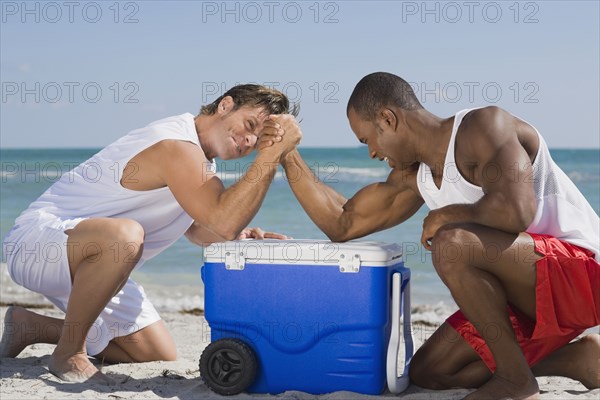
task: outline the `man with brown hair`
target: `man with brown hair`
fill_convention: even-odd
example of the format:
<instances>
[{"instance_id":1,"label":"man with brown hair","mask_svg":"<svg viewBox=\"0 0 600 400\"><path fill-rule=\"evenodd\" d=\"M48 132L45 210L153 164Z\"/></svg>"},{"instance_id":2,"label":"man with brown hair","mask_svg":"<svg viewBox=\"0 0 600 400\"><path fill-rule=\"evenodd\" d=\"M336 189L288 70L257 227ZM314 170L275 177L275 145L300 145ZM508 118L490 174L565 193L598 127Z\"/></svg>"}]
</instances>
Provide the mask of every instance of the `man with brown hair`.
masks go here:
<instances>
[{"instance_id":1,"label":"man with brown hair","mask_svg":"<svg viewBox=\"0 0 600 400\"><path fill-rule=\"evenodd\" d=\"M398 225L410 217L425 203L431 210L424 221L421 242L432 254L433 265L461 310L449 318L417 352L411 362L410 375L414 383L430 389L478 388L468 399L535 398L540 391L534 376L559 375L578 380L590 389L600 387L600 337L593 333L573 343L569 342L587 329L600 324L600 241L598 216L577 188L552 160L544 140L533 126L497 107L463 110L448 118L439 118L422 107L407 81L392 74L380 72L365 76L356 86L348 102L347 116L357 139L368 147L370 157L386 161L392 169L386 181L369 185L348 199L317 180L295 149L282 159L294 193L305 210L318 227L334 241L345 241ZM284 125L286 135L300 128L290 118Z\"/></svg>"},{"instance_id":2,"label":"man with brown hair","mask_svg":"<svg viewBox=\"0 0 600 400\"><path fill-rule=\"evenodd\" d=\"M88 360L88 354L110 362L137 362L176 359L175 345L165 325L140 286L129 278L132 271L185 235L198 245L239 238L286 238L282 235L246 227L260 207L280 161L302 139L299 131L285 134L276 119L291 111L287 97L278 91L257 85L237 85L202 110L196 117L189 113L163 119L125 135L62 177L16 219L15 225L3 242L10 275L16 283L42 294L67 314L63 320L40 315L19 307L11 307L6 314L4 335L0 344L0 357L15 357L28 345L35 343L58 344L49 361L49 371L66 381L82 381L92 378L107 380ZM216 176L214 158L233 159L249 155L255 148L258 155L246 174L227 190ZM44 258L30 249L54 248L58 255Z\"/></svg>"}]
</instances>

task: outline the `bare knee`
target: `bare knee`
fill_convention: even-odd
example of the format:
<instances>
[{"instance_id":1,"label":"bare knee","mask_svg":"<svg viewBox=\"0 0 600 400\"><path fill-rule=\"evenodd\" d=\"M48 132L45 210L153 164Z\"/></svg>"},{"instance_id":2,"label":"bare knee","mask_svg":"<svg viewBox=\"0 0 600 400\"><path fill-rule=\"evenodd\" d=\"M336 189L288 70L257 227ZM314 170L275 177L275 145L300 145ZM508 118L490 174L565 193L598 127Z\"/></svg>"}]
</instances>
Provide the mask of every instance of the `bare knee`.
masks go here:
<instances>
[{"instance_id":1,"label":"bare knee","mask_svg":"<svg viewBox=\"0 0 600 400\"><path fill-rule=\"evenodd\" d=\"M143 251L144 237L145 233L141 224L134 220L122 218L111 220L105 227L102 233L102 238L99 242L98 253L87 260L94 262L103 262L111 265L122 273L124 280L128 277L139 261ZM121 290L125 283L124 281L117 290L116 293Z\"/></svg>"},{"instance_id":2,"label":"bare knee","mask_svg":"<svg viewBox=\"0 0 600 400\"><path fill-rule=\"evenodd\" d=\"M113 241L126 244L131 244L138 247L142 245L144 241L145 234L144 229L140 223L134 220L128 219L119 219L111 233L111 237Z\"/></svg>"},{"instance_id":3,"label":"bare knee","mask_svg":"<svg viewBox=\"0 0 600 400\"><path fill-rule=\"evenodd\" d=\"M177 352L174 346L172 347L168 346L164 346L160 348L153 349L153 351L142 354L136 354L131 357L136 361L134 362L143 362L166 361L177 361Z\"/></svg>"},{"instance_id":4,"label":"bare knee","mask_svg":"<svg viewBox=\"0 0 600 400\"><path fill-rule=\"evenodd\" d=\"M177 352L175 344L163 320L160 320L142 329L127 336L115 338L117 345L127 352L135 362L166 361L175 361L177 358Z\"/></svg>"},{"instance_id":5,"label":"bare knee","mask_svg":"<svg viewBox=\"0 0 600 400\"><path fill-rule=\"evenodd\" d=\"M600 335L596 333L592 333L583 337L576 342L585 347L587 351L593 354L600 354Z\"/></svg>"},{"instance_id":6,"label":"bare knee","mask_svg":"<svg viewBox=\"0 0 600 400\"><path fill-rule=\"evenodd\" d=\"M177 359L177 352L175 348L176 347L173 347L169 349L162 349L157 356L157 360L155 361L176 361Z\"/></svg>"},{"instance_id":7,"label":"bare knee","mask_svg":"<svg viewBox=\"0 0 600 400\"><path fill-rule=\"evenodd\" d=\"M151 352L147 352L143 354L137 354L132 357L137 362L143 362L166 361L177 361L177 352L175 346L166 345L159 348L154 348Z\"/></svg>"},{"instance_id":8,"label":"bare knee","mask_svg":"<svg viewBox=\"0 0 600 400\"><path fill-rule=\"evenodd\" d=\"M145 347L147 346L131 346L136 342L126 337L117 337L110 342L108 347L93 357L111 363L138 363L160 361L176 361L177 357L177 353L174 345Z\"/></svg>"},{"instance_id":9,"label":"bare knee","mask_svg":"<svg viewBox=\"0 0 600 400\"><path fill-rule=\"evenodd\" d=\"M423 353L425 352L419 350L412 358L409 369L409 375L411 383L426 389L437 390L445 389L445 387L439 383L440 379L439 372L436 370L435 365L427 361L428 357Z\"/></svg>"},{"instance_id":10,"label":"bare knee","mask_svg":"<svg viewBox=\"0 0 600 400\"><path fill-rule=\"evenodd\" d=\"M67 248L67 256L72 280L74 280L80 266L90 264L100 265L104 268L97 269L103 273L107 271L116 272L122 274L122 279L126 279L138 263L142 255L144 240L144 230L141 224L134 220L122 218L90 218L79 223L73 228L64 231L68 235Z\"/></svg>"},{"instance_id":11,"label":"bare knee","mask_svg":"<svg viewBox=\"0 0 600 400\"><path fill-rule=\"evenodd\" d=\"M443 280L462 275L463 268L470 266L473 256L473 251L476 238L464 225L454 224L444 226L437 231L432 240L432 259L434 267Z\"/></svg>"},{"instance_id":12,"label":"bare knee","mask_svg":"<svg viewBox=\"0 0 600 400\"><path fill-rule=\"evenodd\" d=\"M136 221L129 219L120 219L115 223L110 235L109 245L111 257L114 257L114 260L121 263L132 270L141 257L143 248L145 232L141 224Z\"/></svg>"},{"instance_id":13,"label":"bare knee","mask_svg":"<svg viewBox=\"0 0 600 400\"><path fill-rule=\"evenodd\" d=\"M417 351L413 357L411 361L409 369L409 373L410 381L418 386L426 388L428 383L428 379L427 366L424 361L421 352Z\"/></svg>"}]
</instances>

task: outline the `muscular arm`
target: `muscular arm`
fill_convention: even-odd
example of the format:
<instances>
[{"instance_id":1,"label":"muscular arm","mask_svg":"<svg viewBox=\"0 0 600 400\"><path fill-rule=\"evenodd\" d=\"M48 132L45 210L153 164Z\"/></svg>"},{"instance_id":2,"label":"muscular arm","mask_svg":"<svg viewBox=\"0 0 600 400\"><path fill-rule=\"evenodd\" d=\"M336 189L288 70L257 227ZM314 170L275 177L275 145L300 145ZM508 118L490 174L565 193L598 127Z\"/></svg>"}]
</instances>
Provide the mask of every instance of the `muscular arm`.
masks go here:
<instances>
[{"instance_id":1,"label":"muscular arm","mask_svg":"<svg viewBox=\"0 0 600 400\"><path fill-rule=\"evenodd\" d=\"M369 185L358 192L349 200L328 186L319 181L302 159L297 150L292 150L284 159L282 163L287 175L291 188L304 209L315 224L333 241L344 241L364 236L374 232L389 228L403 222L415 213L424 202L405 182L410 179L404 172L395 170L391 173L386 182Z\"/></svg>"},{"instance_id":2,"label":"muscular arm","mask_svg":"<svg viewBox=\"0 0 600 400\"><path fill-rule=\"evenodd\" d=\"M263 201L281 158L300 141L301 135L299 131L282 135L278 142L268 146L260 146L274 136L264 132L277 130L277 123L268 123L269 127L264 130L258 145L259 149L255 160L238 182L226 189L221 181L208 168L209 164L202 150L193 143L171 140L163 141L157 152L157 160L162 167L159 171L160 179L165 182L181 206L194 220L194 224L186 235L195 243L203 243L235 239L254 217Z\"/></svg>"},{"instance_id":3,"label":"muscular arm","mask_svg":"<svg viewBox=\"0 0 600 400\"><path fill-rule=\"evenodd\" d=\"M469 143L460 154L472 158L477 165L474 182L481 186L485 194L480 200L472 204L460 204L450 205L431 212L425 221L422 241L426 247L425 241L433 237L438 228L449 223L459 222L476 223L511 233L524 232L532 222L536 212L536 202L532 178L532 168L529 156L519 141L516 131L514 117L494 106L473 112L461 140Z\"/></svg>"},{"instance_id":4,"label":"muscular arm","mask_svg":"<svg viewBox=\"0 0 600 400\"><path fill-rule=\"evenodd\" d=\"M202 226L205 231L210 231L218 237L228 240L234 240L241 230L246 227L257 212L273 179L279 159L279 153L272 151L259 152L254 162L245 175L240 178L238 182L226 189L220 179L208 170L208 164L201 150L194 144L178 141L170 141L164 144L163 156L169 158L162 173L163 178L173 194L183 208L194 220L196 224Z\"/></svg>"},{"instance_id":5,"label":"muscular arm","mask_svg":"<svg viewBox=\"0 0 600 400\"><path fill-rule=\"evenodd\" d=\"M191 242L200 246L205 247L213 243L221 242L227 240L226 238L215 233L207 229L201 225L196 222L194 222L186 232L185 235L187 239Z\"/></svg>"}]
</instances>

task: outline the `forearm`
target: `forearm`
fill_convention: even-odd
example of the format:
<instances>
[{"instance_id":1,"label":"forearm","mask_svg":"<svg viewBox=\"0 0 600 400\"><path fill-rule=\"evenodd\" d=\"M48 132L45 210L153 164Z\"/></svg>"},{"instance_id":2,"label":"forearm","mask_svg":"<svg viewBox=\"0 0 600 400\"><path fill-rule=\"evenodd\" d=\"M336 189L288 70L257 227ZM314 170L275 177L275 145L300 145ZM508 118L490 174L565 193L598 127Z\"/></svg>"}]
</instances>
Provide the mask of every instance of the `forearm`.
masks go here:
<instances>
[{"instance_id":1,"label":"forearm","mask_svg":"<svg viewBox=\"0 0 600 400\"><path fill-rule=\"evenodd\" d=\"M269 154L259 153L253 163L239 181L217 195L216 203L211 209L211 215L205 216L205 228L214 233L229 240L235 239L241 230L247 226L258 211L262 203L275 174L279 161L278 157Z\"/></svg>"},{"instance_id":2,"label":"forearm","mask_svg":"<svg viewBox=\"0 0 600 400\"><path fill-rule=\"evenodd\" d=\"M456 204L447 206L439 209L438 211L444 214L444 220L445 224L454 223L474 223L486 226L510 233L519 233L525 231L535 216L535 210L512 203L506 199L499 198L498 196L485 196L477 202L472 204Z\"/></svg>"},{"instance_id":3,"label":"forearm","mask_svg":"<svg viewBox=\"0 0 600 400\"><path fill-rule=\"evenodd\" d=\"M293 150L283 159L282 164L286 174L289 185L303 208L312 221L329 237L337 237L343 229L343 220L344 206L348 200L343 196L327 185L320 182L318 178L309 168L301 157L297 150Z\"/></svg>"},{"instance_id":4,"label":"forearm","mask_svg":"<svg viewBox=\"0 0 600 400\"><path fill-rule=\"evenodd\" d=\"M214 232L207 229L199 224L194 222L185 234L188 240L193 243L200 246L205 247L213 243L222 242L228 239Z\"/></svg>"}]
</instances>

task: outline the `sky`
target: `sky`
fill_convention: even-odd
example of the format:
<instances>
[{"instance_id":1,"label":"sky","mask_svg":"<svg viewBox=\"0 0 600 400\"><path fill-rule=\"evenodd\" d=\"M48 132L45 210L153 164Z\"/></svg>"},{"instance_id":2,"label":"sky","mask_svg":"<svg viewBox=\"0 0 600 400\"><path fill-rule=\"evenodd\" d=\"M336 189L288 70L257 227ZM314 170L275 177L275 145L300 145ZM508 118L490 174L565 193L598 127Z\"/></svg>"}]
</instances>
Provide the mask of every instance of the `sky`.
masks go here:
<instances>
[{"instance_id":1,"label":"sky","mask_svg":"<svg viewBox=\"0 0 600 400\"><path fill-rule=\"evenodd\" d=\"M377 71L393 72L410 82L423 105L437 116L447 117L462 109L496 104L536 126L551 148L600 148L599 99L600 86L599 1L254 1L1 1L0 58L1 101L0 106L0 147L9 148L103 147L129 131L164 117L189 112L194 113L237 83L259 83L282 90L293 102L300 102L304 147L354 147L359 145L348 124L344 109L355 84L366 74Z\"/></svg>"}]
</instances>

